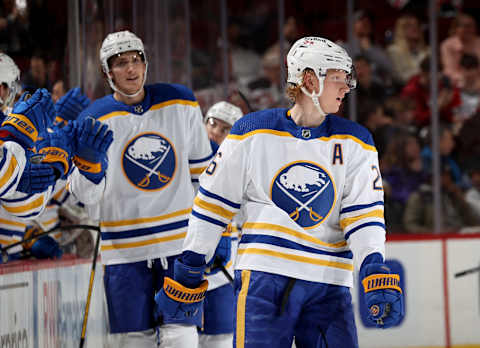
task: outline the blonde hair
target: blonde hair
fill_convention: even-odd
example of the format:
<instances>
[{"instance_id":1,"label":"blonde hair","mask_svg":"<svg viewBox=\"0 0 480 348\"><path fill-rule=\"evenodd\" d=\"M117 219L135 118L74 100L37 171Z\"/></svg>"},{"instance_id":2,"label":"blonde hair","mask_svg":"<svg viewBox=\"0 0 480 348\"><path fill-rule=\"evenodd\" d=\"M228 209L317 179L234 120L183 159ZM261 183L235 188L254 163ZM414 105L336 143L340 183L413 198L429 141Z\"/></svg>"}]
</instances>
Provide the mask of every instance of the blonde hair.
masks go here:
<instances>
[{"instance_id":1,"label":"blonde hair","mask_svg":"<svg viewBox=\"0 0 480 348\"><path fill-rule=\"evenodd\" d=\"M312 69L307 68L303 71L302 75L302 83L298 85L296 84L291 83L287 83L286 91L286 95L289 100L293 103L295 103L298 97L302 92L300 88L304 86L304 78L307 73L314 73Z\"/></svg>"}]
</instances>

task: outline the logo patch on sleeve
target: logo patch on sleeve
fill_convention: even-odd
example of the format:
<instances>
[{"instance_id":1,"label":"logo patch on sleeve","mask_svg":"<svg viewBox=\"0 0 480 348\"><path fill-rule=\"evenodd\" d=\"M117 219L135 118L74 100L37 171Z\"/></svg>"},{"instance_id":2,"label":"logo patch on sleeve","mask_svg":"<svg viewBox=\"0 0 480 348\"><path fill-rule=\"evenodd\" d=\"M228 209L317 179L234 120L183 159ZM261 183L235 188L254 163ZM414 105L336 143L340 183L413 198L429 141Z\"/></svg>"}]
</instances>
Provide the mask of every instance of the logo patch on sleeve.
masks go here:
<instances>
[{"instance_id":1,"label":"logo patch on sleeve","mask_svg":"<svg viewBox=\"0 0 480 348\"><path fill-rule=\"evenodd\" d=\"M140 190L154 191L163 189L172 181L176 170L176 157L174 148L171 142L165 136L152 132L139 134L129 141L123 153L122 160L122 166L125 174L129 182Z\"/></svg>"}]
</instances>

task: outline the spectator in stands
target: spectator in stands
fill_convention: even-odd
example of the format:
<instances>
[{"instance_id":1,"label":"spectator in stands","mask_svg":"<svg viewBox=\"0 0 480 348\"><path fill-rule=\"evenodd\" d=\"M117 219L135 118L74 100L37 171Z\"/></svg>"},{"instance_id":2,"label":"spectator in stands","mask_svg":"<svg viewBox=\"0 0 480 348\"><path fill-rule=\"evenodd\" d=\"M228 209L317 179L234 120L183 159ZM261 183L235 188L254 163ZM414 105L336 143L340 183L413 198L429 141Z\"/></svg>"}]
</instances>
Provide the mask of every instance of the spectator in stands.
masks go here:
<instances>
[{"instance_id":1,"label":"spectator in stands","mask_svg":"<svg viewBox=\"0 0 480 348\"><path fill-rule=\"evenodd\" d=\"M373 135L379 129L392 122L392 118L386 114L384 105L380 101L376 101L372 99L367 101L363 102L359 105L358 122L367 128Z\"/></svg>"},{"instance_id":2,"label":"spectator in stands","mask_svg":"<svg viewBox=\"0 0 480 348\"><path fill-rule=\"evenodd\" d=\"M418 127L426 126L430 124L430 117L431 113L430 104L430 58L426 57L420 65L420 73L412 77L403 89L401 93L403 97L409 97L415 100L416 104L415 115L415 122ZM439 86L437 105L439 110L440 118L445 122L451 123L453 120L453 110L461 104L460 93L459 89L451 84L449 78L441 78L441 82Z\"/></svg>"},{"instance_id":3,"label":"spectator in stands","mask_svg":"<svg viewBox=\"0 0 480 348\"><path fill-rule=\"evenodd\" d=\"M30 62L30 68L28 72L24 74L22 80L23 89L32 92L39 88L45 88L50 91L52 87L51 83L48 78L47 63L45 57L41 53L37 52L32 55Z\"/></svg>"},{"instance_id":4,"label":"spectator in stands","mask_svg":"<svg viewBox=\"0 0 480 348\"><path fill-rule=\"evenodd\" d=\"M357 76L357 86L356 91L358 99L362 101L362 102L372 100L383 102L386 96L386 92L384 83L376 76L372 74L372 67L367 57L363 55L359 55L354 58L354 65L356 70Z\"/></svg>"},{"instance_id":5,"label":"spectator in stands","mask_svg":"<svg viewBox=\"0 0 480 348\"><path fill-rule=\"evenodd\" d=\"M479 135L480 125L480 112L478 112L470 118L465 121L456 138L457 148L456 147L457 156L458 160L461 165L467 167L472 158L480 158L480 139Z\"/></svg>"},{"instance_id":6,"label":"spectator in stands","mask_svg":"<svg viewBox=\"0 0 480 348\"><path fill-rule=\"evenodd\" d=\"M382 47L376 44L373 39L372 31L373 19L372 15L365 11L360 10L355 13L354 32L354 37L352 41L347 43L340 43L347 51L352 58L361 55L367 57L372 67L373 74L379 81L383 81L387 85L391 85L393 80L393 69L392 64L388 56Z\"/></svg>"},{"instance_id":7,"label":"spectator in stands","mask_svg":"<svg viewBox=\"0 0 480 348\"><path fill-rule=\"evenodd\" d=\"M461 69L464 80L464 84L460 89L461 104L454 110L455 115L454 119L455 125L454 134L458 134L458 132L465 121L473 116L479 110L480 104L480 75L479 60L475 55L465 54L461 58L460 63Z\"/></svg>"},{"instance_id":8,"label":"spectator in stands","mask_svg":"<svg viewBox=\"0 0 480 348\"><path fill-rule=\"evenodd\" d=\"M452 130L450 125L444 124L440 124L438 132L439 140L439 151L442 160L448 168L455 184L463 188L468 186L462 177L462 172L456 160L453 158L452 153L455 147L455 141ZM424 137L424 146L421 152L424 167L429 169L432 165L433 155L431 147L432 139L432 128L427 128Z\"/></svg>"},{"instance_id":9,"label":"spectator in stands","mask_svg":"<svg viewBox=\"0 0 480 348\"><path fill-rule=\"evenodd\" d=\"M58 80L53 84L52 91L52 99L55 104L61 97L65 95L67 91L65 87L65 84L63 80Z\"/></svg>"},{"instance_id":10,"label":"spectator in stands","mask_svg":"<svg viewBox=\"0 0 480 348\"><path fill-rule=\"evenodd\" d=\"M409 79L420 72L420 64L425 57L429 55L429 48L425 43L423 32L418 18L411 14L405 14L397 19L394 32L393 43L387 47L387 52L393 64L396 80L405 85Z\"/></svg>"},{"instance_id":11,"label":"spectator in stands","mask_svg":"<svg viewBox=\"0 0 480 348\"><path fill-rule=\"evenodd\" d=\"M465 199L465 194L458 185L454 181L451 169L445 161L442 161L441 170L441 197L442 233L451 232L458 232L465 227L478 226L480 222L478 218ZM421 184L417 190L410 195L405 208L404 219L404 225L407 232L412 233L433 233L434 223L433 193L432 184L432 173L431 166L426 168L426 180Z\"/></svg>"},{"instance_id":12,"label":"spectator in stands","mask_svg":"<svg viewBox=\"0 0 480 348\"><path fill-rule=\"evenodd\" d=\"M460 61L463 54L467 53L475 56L480 59L480 38L476 33L476 24L474 18L468 14L464 13L459 13L453 22L449 37L442 42L440 46L441 60L443 67L443 73L450 78L454 86L463 86L464 82L464 76L460 65Z\"/></svg>"},{"instance_id":13,"label":"spectator in stands","mask_svg":"<svg viewBox=\"0 0 480 348\"><path fill-rule=\"evenodd\" d=\"M403 228L403 217L405 205L411 193L418 189L424 179L423 164L420 152L421 147L419 141L416 136L410 133L404 131L395 136L388 144L386 149L380 160L382 178L385 190L385 208L386 220L389 226L388 230L401 231Z\"/></svg>"},{"instance_id":14,"label":"spectator in stands","mask_svg":"<svg viewBox=\"0 0 480 348\"><path fill-rule=\"evenodd\" d=\"M467 203L470 207L475 213L480 220L480 160L477 158L473 158L469 164L468 168L468 172L471 186L467 191L465 197Z\"/></svg>"},{"instance_id":15,"label":"spectator in stands","mask_svg":"<svg viewBox=\"0 0 480 348\"><path fill-rule=\"evenodd\" d=\"M19 7L14 0L3 0L0 4L0 51L2 51L13 57L25 56L30 54L31 44L28 29L29 29L28 14L25 7Z\"/></svg>"}]
</instances>

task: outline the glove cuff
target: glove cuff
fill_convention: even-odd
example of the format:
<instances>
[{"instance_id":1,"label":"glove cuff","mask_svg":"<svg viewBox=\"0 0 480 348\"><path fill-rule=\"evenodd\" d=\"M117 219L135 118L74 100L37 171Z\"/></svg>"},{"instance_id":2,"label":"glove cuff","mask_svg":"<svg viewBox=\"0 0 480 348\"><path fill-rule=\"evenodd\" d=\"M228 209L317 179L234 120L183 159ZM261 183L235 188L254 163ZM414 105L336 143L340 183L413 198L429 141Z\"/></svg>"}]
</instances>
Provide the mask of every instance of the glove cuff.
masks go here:
<instances>
[{"instance_id":1,"label":"glove cuff","mask_svg":"<svg viewBox=\"0 0 480 348\"><path fill-rule=\"evenodd\" d=\"M29 118L21 114L17 114L11 113L6 116L2 124L2 127L6 127L7 130L10 127L14 128L14 130L18 131L20 134L29 139L29 142L36 143L38 136L38 132L34 125Z\"/></svg>"},{"instance_id":2,"label":"glove cuff","mask_svg":"<svg viewBox=\"0 0 480 348\"><path fill-rule=\"evenodd\" d=\"M396 290L402 293L402 290L400 286L400 278L398 274L374 274L369 276L368 276L362 280L362 284L365 292L366 293L377 290L382 290L387 289Z\"/></svg>"},{"instance_id":3,"label":"glove cuff","mask_svg":"<svg viewBox=\"0 0 480 348\"><path fill-rule=\"evenodd\" d=\"M69 157L68 153L64 150L58 147L46 147L39 150L39 154L44 154L45 156L42 160L43 163L59 163L62 165L63 171L63 175L67 174L69 170L69 164L68 157Z\"/></svg>"},{"instance_id":4,"label":"glove cuff","mask_svg":"<svg viewBox=\"0 0 480 348\"><path fill-rule=\"evenodd\" d=\"M101 162L95 163L88 161L77 156L74 156L73 161L79 170L93 174L97 174L102 172L102 167Z\"/></svg>"},{"instance_id":5,"label":"glove cuff","mask_svg":"<svg viewBox=\"0 0 480 348\"><path fill-rule=\"evenodd\" d=\"M206 280L203 281L198 288L192 289L188 288L184 286L178 282L168 277L164 277L164 284L163 288L167 296L173 300L184 303L195 303L203 301L208 287L208 281Z\"/></svg>"}]
</instances>

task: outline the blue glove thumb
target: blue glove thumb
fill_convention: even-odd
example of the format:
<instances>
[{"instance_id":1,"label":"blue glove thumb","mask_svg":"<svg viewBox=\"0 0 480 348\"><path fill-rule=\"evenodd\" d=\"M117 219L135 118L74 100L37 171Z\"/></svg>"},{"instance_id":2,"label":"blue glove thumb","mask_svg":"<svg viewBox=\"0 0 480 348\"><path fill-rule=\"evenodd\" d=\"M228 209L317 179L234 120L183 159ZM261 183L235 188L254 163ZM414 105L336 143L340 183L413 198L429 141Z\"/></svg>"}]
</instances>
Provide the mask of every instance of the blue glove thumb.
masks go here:
<instances>
[{"instance_id":1,"label":"blue glove thumb","mask_svg":"<svg viewBox=\"0 0 480 348\"><path fill-rule=\"evenodd\" d=\"M31 248L31 252L33 256L39 259L44 259L48 258L53 259L59 258L63 255L63 251L60 249L59 245L51 236L45 236L40 238L33 244Z\"/></svg>"}]
</instances>

